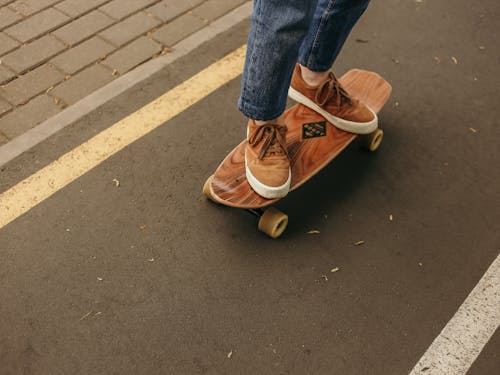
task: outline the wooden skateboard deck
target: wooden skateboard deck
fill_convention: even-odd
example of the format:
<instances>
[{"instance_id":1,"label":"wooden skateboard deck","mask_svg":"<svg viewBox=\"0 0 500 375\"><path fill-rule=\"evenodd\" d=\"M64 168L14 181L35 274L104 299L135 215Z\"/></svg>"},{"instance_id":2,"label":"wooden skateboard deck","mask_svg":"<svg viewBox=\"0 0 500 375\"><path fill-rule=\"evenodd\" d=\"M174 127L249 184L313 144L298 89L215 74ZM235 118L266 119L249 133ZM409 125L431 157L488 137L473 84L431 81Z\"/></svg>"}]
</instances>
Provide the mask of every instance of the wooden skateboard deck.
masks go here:
<instances>
[{"instance_id":1,"label":"wooden skateboard deck","mask_svg":"<svg viewBox=\"0 0 500 375\"><path fill-rule=\"evenodd\" d=\"M355 139L357 135L336 128L325 120L322 116L301 104L297 104L285 112L287 128L287 147L291 163L292 178L290 191L295 190L311 178L329 163ZM257 209L272 205L281 199L266 199L255 193L246 180L244 152L246 141L245 139L224 159L215 172L207 181L205 189L209 189L208 196L217 203L233 207L247 209ZM339 79L342 85L350 95L362 101L374 111L378 113L386 103L392 91L392 86L377 73L355 69L348 72ZM364 141L370 143L377 137L382 137L383 132L378 130L370 135L363 135Z\"/></svg>"}]
</instances>

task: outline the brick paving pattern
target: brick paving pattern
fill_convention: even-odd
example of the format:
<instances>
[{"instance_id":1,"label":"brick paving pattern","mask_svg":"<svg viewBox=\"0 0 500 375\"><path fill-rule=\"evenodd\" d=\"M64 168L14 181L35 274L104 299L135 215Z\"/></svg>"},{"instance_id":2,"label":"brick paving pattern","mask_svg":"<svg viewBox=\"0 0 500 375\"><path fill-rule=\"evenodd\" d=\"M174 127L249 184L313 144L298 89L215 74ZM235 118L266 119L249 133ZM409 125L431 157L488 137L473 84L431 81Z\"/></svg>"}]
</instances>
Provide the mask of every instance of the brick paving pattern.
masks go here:
<instances>
[{"instance_id":1,"label":"brick paving pattern","mask_svg":"<svg viewBox=\"0 0 500 375\"><path fill-rule=\"evenodd\" d=\"M172 46L248 0L4 0L0 0L0 146L49 118L110 82L141 64L171 50Z\"/></svg>"}]
</instances>

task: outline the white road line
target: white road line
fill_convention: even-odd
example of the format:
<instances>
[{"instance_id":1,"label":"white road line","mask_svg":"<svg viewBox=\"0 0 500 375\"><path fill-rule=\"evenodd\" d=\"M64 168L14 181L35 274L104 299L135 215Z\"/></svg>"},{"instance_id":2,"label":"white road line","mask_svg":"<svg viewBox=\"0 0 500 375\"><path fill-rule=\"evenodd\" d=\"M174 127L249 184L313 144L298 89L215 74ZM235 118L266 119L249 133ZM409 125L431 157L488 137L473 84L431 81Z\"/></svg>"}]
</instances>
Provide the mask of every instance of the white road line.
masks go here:
<instances>
[{"instance_id":1,"label":"white road line","mask_svg":"<svg viewBox=\"0 0 500 375\"><path fill-rule=\"evenodd\" d=\"M431 345L413 369L409 375L461 375L466 373L500 325L500 255L499 255L455 314Z\"/></svg>"},{"instance_id":2,"label":"white road line","mask_svg":"<svg viewBox=\"0 0 500 375\"><path fill-rule=\"evenodd\" d=\"M173 52L149 61L86 97L48 120L33 128L0 147L0 167L46 139L60 130L73 123L147 78L181 57L186 55L204 43L229 29L250 16L252 11L252 2L249 1L185 39L173 47Z\"/></svg>"}]
</instances>

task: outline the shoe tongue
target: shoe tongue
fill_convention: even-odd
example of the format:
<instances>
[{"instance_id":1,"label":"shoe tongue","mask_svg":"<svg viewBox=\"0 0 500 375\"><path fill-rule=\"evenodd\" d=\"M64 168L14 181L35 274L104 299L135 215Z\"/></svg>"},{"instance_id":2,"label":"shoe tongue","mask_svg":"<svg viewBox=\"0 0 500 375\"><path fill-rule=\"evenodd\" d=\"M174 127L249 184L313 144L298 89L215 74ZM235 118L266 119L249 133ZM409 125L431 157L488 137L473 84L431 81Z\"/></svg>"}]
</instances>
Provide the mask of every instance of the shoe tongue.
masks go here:
<instances>
[{"instance_id":1,"label":"shoe tongue","mask_svg":"<svg viewBox=\"0 0 500 375\"><path fill-rule=\"evenodd\" d=\"M277 137L275 137L270 145L266 151L265 155L268 156L282 155L285 153L284 152L278 141ZM273 132L269 129L266 130L266 135L263 140L264 144L265 142L267 137L271 137ZM280 132L279 125L275 128L276 132Z\"/></svg>"},{"instance_id":2,"label":"shoe tongue","mask_svg":"<svg viewBox=\"0 0 500 375\"><path fill-rule=\"evenodd\" d=\"M281 147L277 141L275 140L271 145L268 150L266 154L271 155L281 155L284 153Z\"/></svg>"}]
</instances>

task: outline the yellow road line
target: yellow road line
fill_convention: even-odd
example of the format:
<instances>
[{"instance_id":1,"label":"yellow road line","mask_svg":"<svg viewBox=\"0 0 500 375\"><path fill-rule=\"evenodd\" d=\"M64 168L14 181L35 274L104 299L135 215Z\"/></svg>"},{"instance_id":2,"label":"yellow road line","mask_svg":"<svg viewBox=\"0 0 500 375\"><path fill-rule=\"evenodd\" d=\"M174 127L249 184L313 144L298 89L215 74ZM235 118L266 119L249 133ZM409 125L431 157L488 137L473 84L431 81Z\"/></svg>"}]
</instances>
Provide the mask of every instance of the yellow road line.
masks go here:
<instances>
[{"instance_id":1,"label":"yellow road line","mask_svg":"<svg viewBox=\"0 0 500 375\"><path fill-rule=\"evenodd\" d=\"M44 168L14 186L0 195L0 229L31 209L127 146L163 124L198 102L242 73L246 47L242 46L160 97L67 153Z\"/></svg>"}]
</instances>

